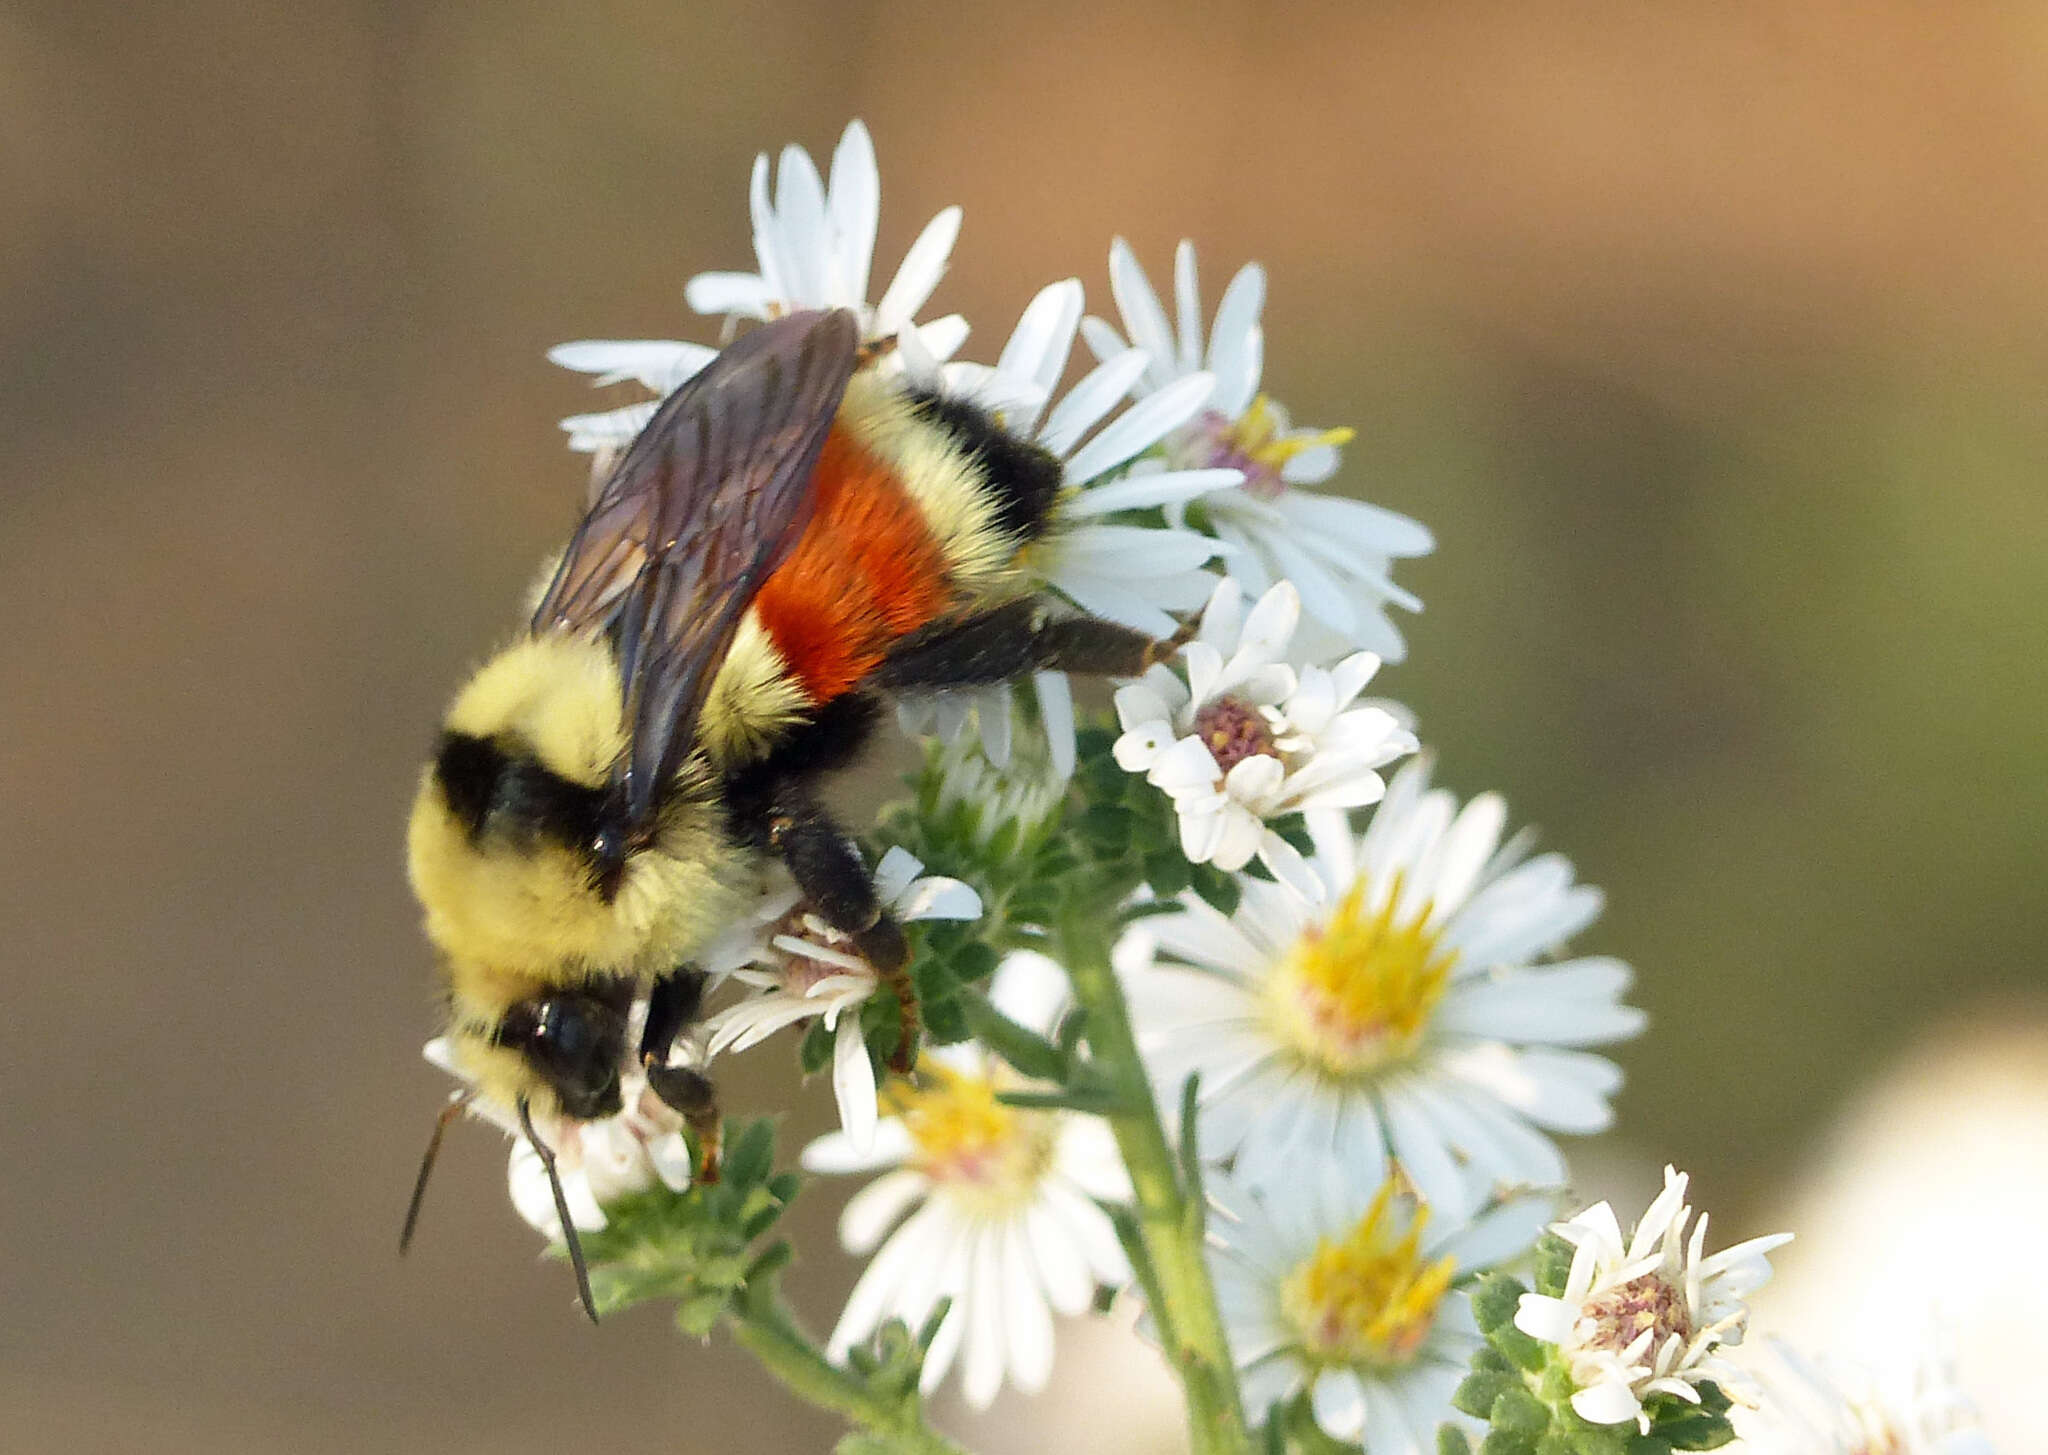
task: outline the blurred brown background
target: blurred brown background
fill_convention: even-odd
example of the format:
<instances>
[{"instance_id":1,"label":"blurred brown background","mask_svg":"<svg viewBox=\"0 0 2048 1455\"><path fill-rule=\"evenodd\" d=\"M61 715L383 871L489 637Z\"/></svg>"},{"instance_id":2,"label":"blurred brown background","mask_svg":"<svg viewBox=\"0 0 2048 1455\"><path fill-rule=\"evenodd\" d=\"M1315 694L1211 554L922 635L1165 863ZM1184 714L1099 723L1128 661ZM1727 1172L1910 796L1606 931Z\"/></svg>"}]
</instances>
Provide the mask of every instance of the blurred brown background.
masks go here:
<instances>
[{"instance_id":1,"label":"blurred brown background","mask_svg":"<svg viewBox=\"0 0 2048 1455\"><path fill-rule=\"evenodd\" d=\"M610 3L25 5L0 8L0 422L6 888L0 1056L0 1393L6 1450L479 1451L825 1449L832 1423L793 1410L731 1349L684 1346L647 1310L591 1332L502 1198L503 1150L481 1129L453 1140L413 1259L392 1251L403 1200L441 1085L416 1054L430 1018L426 957L402 879L400 821L436 713L571 514L581 478L553 423L591 398L541 352L575 336L714 336L680 304L689 273L750 265L744 183L753 152L798 139L822 157L851 115L873 127L885 182L879 278L936 208L959 200L968 220L938 307L966 311L987 358L1038 284L1073 272L1106 312L1105 245L1123 231L1162 278L1176 237L1199 239L1210 296L1247 256L1269 264L1268 383L1306 421L1357 425L1346 482L1433 525L1441 551L1402 575L1430 604L1388 689L1414 704L1454 786L1499 787L1612 897L1587 946L1632 959L1654 1030L1627 1050L1618 1163L1688 1165L1728 1236L1763 1230L1810 1177L1841 1107L1933 1036L1969 1063L1975 1024L2002 1022L2021 1067L2041 1065L2048 508L2048 20L2037 5L1671 4L1116 7ZM801 1207L802 1300L824 1325L852 1274L829 1241L838 1188ZM736 1106L790 1099L772 1050L732 1078ZM1077 1385L1064 1408L1096 1449L1124 1405ZM830 1115L815 1085L792 1117L801 1132ZM1988 1157L2038 1155L1990 1132Z\"/></svg>"}]
</instances>

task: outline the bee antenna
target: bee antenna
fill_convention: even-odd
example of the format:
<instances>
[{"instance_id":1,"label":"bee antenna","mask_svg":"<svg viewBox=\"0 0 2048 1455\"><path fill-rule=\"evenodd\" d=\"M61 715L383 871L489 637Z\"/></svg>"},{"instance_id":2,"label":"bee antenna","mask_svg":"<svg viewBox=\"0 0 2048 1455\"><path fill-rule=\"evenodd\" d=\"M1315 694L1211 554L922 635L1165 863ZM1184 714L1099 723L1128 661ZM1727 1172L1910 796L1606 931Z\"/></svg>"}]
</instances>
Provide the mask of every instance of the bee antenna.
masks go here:
<instances>
[{"instance_id":1,"label":"bee antenna","mask_svg":"<svg viewBox=\"0 0 2048 1455\"><path fill-rule=\"evenodd\" d=\"M427 1186L448 1126L470 1103L476 1094L474 1088L457 1092L439 1114L417 1176L404 1222L399 1249L401 1257L407 1252L415 1232Z\"/></svg>"},{"instance_id":2,"label":"bee antenna","mask_svg":"<svg viewBox=\"0 0 2048 1455\"><path fill-rule=\"evenodd\" d=\"M555 1154L538 1136L531 1118L528 1100L522 1096L518 1102L518 1112L523 1130L543 1165L563 1232L563 1241L575 1275L580 1299L587 1316L595 1326L599 1321L589 1280L587 1267L577 1231L570 1214L562 1184L557 1170Z\"/></svg>"}]
</instances>

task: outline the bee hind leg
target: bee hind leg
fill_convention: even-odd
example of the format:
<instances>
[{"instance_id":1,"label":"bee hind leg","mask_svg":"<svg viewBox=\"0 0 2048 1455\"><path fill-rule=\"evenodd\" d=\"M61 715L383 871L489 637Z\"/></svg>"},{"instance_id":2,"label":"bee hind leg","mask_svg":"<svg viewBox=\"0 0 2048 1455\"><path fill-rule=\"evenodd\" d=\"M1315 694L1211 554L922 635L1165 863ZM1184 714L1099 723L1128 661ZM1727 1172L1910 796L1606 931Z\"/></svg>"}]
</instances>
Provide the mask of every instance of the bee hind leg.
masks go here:
<instances>
[{"instance_id":1,"label":"bee hind leg","mask_svg":"<svg viewBox=\"0 0 2048 1455\"><path fill-rule=\"evenodd\" d=\"M900 641L873 677L875 685L891 691L942 689L1010 681L1034 671L1060 671L1089 676L1134 677L1173 655L1197 630L1191 621L1163 639L1098 617L1052 617L1037 600L1027 599L1006 603L972 617L935 624Z\"/></svg>"},{"instance_id":2,"label":"bee hind leg","mask_svg":"<svg viewBox=\"0 0 2048 1455\"><path fill-rule=\"evenodd\" d=\"M781 856L801 892L826 922L848 937L897 999L900 1019L899 1041L890 1061L891 1069L906 1075L914 1063L921 1026L916 993L907 971L911 951L903 930L878 899L870 873L844 833L800 785L790 784L780 793L768 823L768 845Z\"/></svg>"},{"instance_id":3,"label":"bee hind leg","mask_svg":"<svg viewBox=\"0 0 2048 1455\"><path fill-rule=\"evenodd\" d=\"M699 1154L696 1180L704 1185L719 1182L722 1120L718 1105L715 1086L709 1077L695 1068L657 1064L647 1067L648 1084L663 1103L682 1115L698 1142Z\"/></svg>"}]
</instances>

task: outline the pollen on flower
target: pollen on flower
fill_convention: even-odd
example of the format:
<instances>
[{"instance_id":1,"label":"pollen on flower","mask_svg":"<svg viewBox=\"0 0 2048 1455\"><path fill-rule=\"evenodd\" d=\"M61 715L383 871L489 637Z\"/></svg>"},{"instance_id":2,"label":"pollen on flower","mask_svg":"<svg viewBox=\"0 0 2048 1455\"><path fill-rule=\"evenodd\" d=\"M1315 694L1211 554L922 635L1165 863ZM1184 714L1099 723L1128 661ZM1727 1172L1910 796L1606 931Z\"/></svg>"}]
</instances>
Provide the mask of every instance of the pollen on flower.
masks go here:
<instances>
[{"instance_id":1,"label":"pollen on flower","mask_svg":"<svg viewBox=\"0 0 2048 1455\"><path fill-rule=\"evenodd\" d=\"M1268 980L1268 1011L1276 1035L1306 1063L1332 1076L1351 1077L1378 1069L1412 1054L1447 985L1455 954L1442 947L1440 929L1430 923L1427 905L1403 921L1398 879L1377 909L1367 907L1369 884L1362 876L1335 906L1323 924L1306 929Z\"/></svg>"},{"instance_id":2,"label":"pollen on flower","mask_svg":"<svg viewBox=\"0 0 2048 1455\"><path fill-rule=\"evenodd\" d=\"M1219 770L1226 773L1238 763L1254 755L1280 757L1272 726L1258 708L1235 695L1224 695L1205 704L1194 717L1195 733L1209 750Z\"/></svg>"},{"instance_id":3,"label":"pollen on flower","mask_svg":"<svg viewBox=\"0 0 2048 1455\"><path fill-rule=\"evenodd\" d=\"M1184 427L1170 451L1177 468L1236 468L1244 474L1244 490L1258 499L1272 500L1288 489L1282 473L1289 459L1313 447L1347 445L1356 435L1351 428L1288 432L1284 413L1264 394L1259 394L1240 417L1233 421L1217 410L1205 410Z\"/></svg>"},{"instance_id":4,"label":"pollen on flower","mask_svg":"<svg viewBox=\"0 0 2048 1455\"><path fill-rule=\"evenodd\" d=\"M1653 1271L1626 1281L1585 1303L1581 1326L1586 1328L1585 1347L1622 1355L1647 1332L1652 1334L1650 1348L1660 1348L1672 1334L1683 1344L1691 1339L1693 1329L1685 1295Z\"/></svg>"},{"instance_id":5,"label":"pollen on flower","mask_svg":"<svg viewBox=\"0 0 2048 1455\"><path fill-rule=\"evenodd\" d=\"M1384 1184L1360 1222L1342 1239L1323 1239L1313 1254L1288 1277L1281 1290L1282 1307L1310 1356L1320 1362L1384 1368L1406 1364L1428 1338L1456 1267L1451 1257L1425 1263L1420 1238L1428 1217L1427 1207L1416 1206L1404 1220L1394 1201L1395 1183Z\"/></svg>"},{"instance_id":6,"label":"pollen on flower","mask_svg":"<svg viewBox=\"0 0 2048 1455\"><path fill-rule=\"evenodd\" d=\"M898 1082L885 1092L885 1103L903 1122L914 1144L909 1164L958 1195L1006 1208L1026 1200L1055 1162L1056 1121L1042 1113L1007 1106L996 1098L1002 1088L990 1077L961 1073L927 1063L920 1067L921 1086Z\"/></svg>"}]
</instances>

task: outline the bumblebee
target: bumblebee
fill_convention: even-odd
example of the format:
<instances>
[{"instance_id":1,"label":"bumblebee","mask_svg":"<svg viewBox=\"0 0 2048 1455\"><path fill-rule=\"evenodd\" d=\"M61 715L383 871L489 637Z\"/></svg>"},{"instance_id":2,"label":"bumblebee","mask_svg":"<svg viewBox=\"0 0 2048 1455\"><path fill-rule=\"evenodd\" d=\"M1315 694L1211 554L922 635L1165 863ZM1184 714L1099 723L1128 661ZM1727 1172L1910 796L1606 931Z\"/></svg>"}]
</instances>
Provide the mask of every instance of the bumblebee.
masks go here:
<instances>
[{"instance_id":1,"label":"bumblebee","mask_svg":"<svg viewBox=\"0 0 2048 1455\"><path fill-rule=\"evenodd\" d=\"M1141 672L1171 645L1103 620L1055 611L1021 557L1049 528L1062 481L1060 462L973 403L883 377L864 348L853 313L795 312L741 337L668 398L593 489L586 514L540 592L524 630L461 689L419 783L408 830L409 874L441 966L452 1057L479 1100L520 1125L552 1174L552 1152L534 1127L617 1113L630 1023L646 997L637 1055L653 1091L694 1127L706 1177L715 1177L718 1116L712 1085L698 1069L668 1064L673 1041L697 1016L706 978L692 960L755 899L766 867L779 859L818 915L848 936L900 998L899 1070L914 1058L918 1027L904 931L883 909L862 860L818 799L819 780L857 759L893 694L1004 682L1041 669L1123 677ZM406 1220L408 1241L440 1133L461 1102L442 1115ZM556 1201L588 1310L588 1287L557 1180Z\"/></svg>"}]
</instances>

